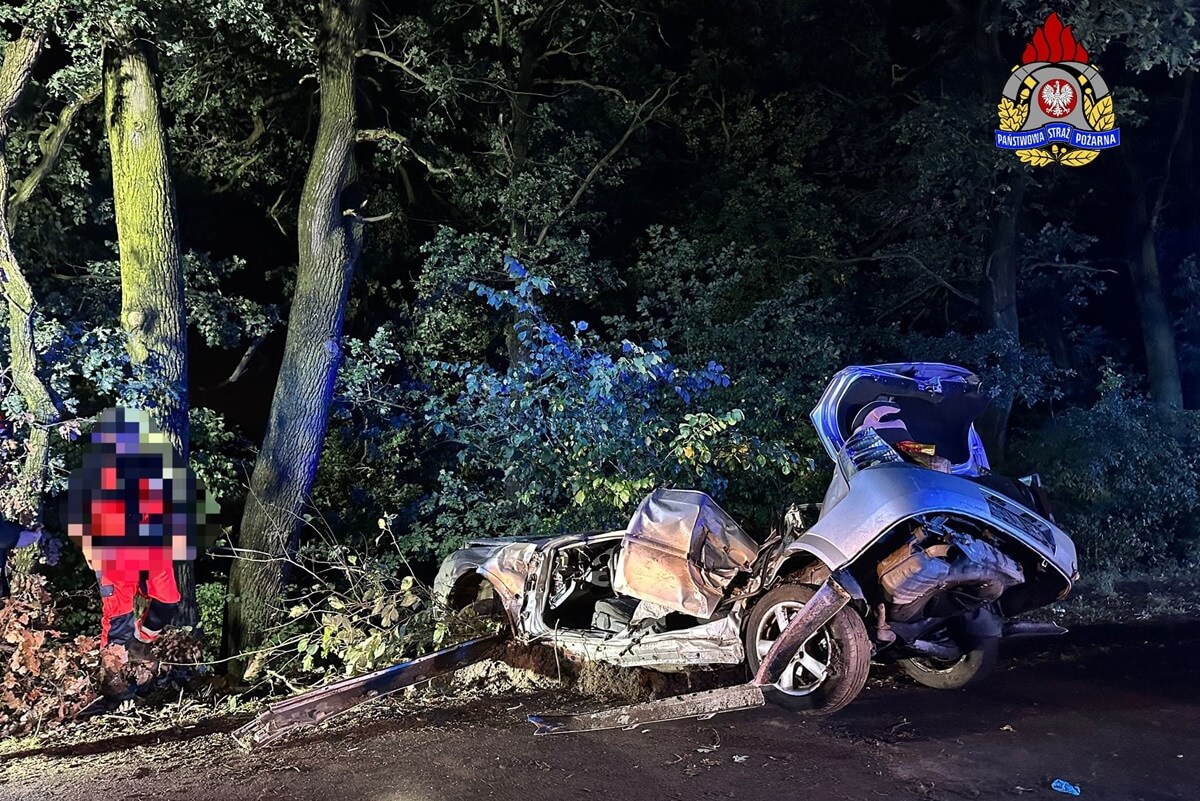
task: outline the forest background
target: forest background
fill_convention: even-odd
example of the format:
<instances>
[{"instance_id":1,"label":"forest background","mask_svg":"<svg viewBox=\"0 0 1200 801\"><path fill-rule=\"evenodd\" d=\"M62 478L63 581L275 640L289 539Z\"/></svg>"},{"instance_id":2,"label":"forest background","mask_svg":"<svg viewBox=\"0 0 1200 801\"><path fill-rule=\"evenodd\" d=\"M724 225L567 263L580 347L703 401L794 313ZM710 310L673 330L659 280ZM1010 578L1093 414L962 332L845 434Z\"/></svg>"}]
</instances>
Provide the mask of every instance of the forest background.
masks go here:
<instances>
[{"instance_id":1,"label":"forest background","mask_svg":"<svg viewBox=\"0 0 1200 801\"><path fill-rule=\"evenodd\" d=\"M148 407L220 502L226 537L179 574L186 596L180 622L201 626L230 658L284 645L297 667L363 670L441 634L409 623L437 559L468 538L623 526L641 495L663 483L705 489L752 528L788 501L818 501L831 468L807 417L830 376L845 365L920 359L965 364L983 376L995 403L980 425L996 470L1041 473L1092 577L1200 560L1200 153L1192 91L1200 60L1200 29L1190 0L1089 0L1062 7L1023 0L852 2L613 0L427 0L423 2L226 0L30 0L0 8L7 44L0 73L0 264L4 294L0 404L9 424L0 497L6 517L47 522L45 547L16 566L60 600L60 629L84 632L95 624L95 584L55 512L96 412L115 403ZM1053 9L1064 16L1112 88L1122 144L1083 167L1030 167L992 145L1000 91L1031 33ZM235 672L252 675L263 667L237 658Z\"/></svg>"}]
</instances>

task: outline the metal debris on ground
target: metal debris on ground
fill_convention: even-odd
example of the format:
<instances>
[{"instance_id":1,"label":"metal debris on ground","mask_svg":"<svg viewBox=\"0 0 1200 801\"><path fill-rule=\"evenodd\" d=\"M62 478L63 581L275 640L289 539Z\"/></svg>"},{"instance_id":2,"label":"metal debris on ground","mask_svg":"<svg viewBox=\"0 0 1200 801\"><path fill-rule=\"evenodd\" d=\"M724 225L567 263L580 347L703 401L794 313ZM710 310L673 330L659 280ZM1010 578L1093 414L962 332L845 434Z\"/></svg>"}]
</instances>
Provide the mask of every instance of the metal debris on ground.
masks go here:
<instances>
[{"instance_id":1,"label":"metal debris on ground","mask_svg":"<svg viewBox=\"0 0 1200 801\"><path fill-rule=\"evenodd\" d=\"M344 680L300 695L271 706L269 710L233 733L235 741L247 748L263 745L279 737L292 728L318 724L363 703L451 672L488 657L505 638L505 634L495 634L470 641L423 656L408 662L365 675Z\"/></svg>"},{"instance_id":2,"label":"metal debris on ground","mask_svg":"<svg viewBox=\"0 0 1200 801\"><path fill-rule=\"evenodd\" d=\"M678 696L586 714L557 716L551 715L529 715L528 720L537 727L535 735L543 735L609 729L634 729L647 722L661 722L696 717L705 718L721 712L765 706L765 699L761 688L750 684Z\"/></svg>"}]
</instances>

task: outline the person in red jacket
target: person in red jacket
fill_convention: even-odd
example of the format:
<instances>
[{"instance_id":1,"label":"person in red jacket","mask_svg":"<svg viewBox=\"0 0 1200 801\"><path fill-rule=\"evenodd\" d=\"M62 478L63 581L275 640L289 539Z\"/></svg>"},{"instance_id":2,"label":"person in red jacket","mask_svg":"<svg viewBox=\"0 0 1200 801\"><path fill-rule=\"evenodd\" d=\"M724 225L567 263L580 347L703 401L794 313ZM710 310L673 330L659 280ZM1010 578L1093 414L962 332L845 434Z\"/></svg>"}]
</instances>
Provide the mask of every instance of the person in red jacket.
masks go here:
<instances>
[{"instance_id":1,"label":"person in red jacket","mask_svg":"<svg viewBox=\"0 0 1200 801\"><path fill-rule=\"evenodd\" d=\"M84 456L83 466L71 475L68 491L68 533L79 541L89 566L96 572L102 601L101 647L124 646L130 659L148 659L148 646L171 621L180 596L174 573L174 562L195 559L198 530L204 528L206 507L203 488L144 410L117 408L102 412L92 434L93 449ZM138 595L149 600L142 615L135 619L134 608Z\"/></svg>"}]
</instances>

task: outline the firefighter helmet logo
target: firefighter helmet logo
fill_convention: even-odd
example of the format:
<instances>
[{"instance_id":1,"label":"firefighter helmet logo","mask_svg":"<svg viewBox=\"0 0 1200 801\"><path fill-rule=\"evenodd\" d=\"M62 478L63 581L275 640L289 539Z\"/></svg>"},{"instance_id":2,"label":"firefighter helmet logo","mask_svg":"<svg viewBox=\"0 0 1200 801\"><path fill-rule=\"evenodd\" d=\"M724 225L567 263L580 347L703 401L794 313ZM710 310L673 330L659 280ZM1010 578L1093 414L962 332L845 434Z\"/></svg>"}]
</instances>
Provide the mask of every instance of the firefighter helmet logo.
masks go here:
<instances>
[{"instance_id":1,"label":"firefighter helmet logo","mask_svg":"<svg viewBox=\"0 0 1200 801\"><path fill-rule=\"evenodd\" d=\"M998 108L1000 127L995 133L995 146L1015 152L1022 162L1035 166L1054 164L1065 166L1081 166L1094 160L1100 151L1120 145L1120 131L1116 128L1111 93L1094 65L1089 64L1087 50L1076 41L1069 26L1064 26L1056 14L1051 13L1026 46L1021 65L1015 67L1005 86Z\"/></svg>"}]
</instances>

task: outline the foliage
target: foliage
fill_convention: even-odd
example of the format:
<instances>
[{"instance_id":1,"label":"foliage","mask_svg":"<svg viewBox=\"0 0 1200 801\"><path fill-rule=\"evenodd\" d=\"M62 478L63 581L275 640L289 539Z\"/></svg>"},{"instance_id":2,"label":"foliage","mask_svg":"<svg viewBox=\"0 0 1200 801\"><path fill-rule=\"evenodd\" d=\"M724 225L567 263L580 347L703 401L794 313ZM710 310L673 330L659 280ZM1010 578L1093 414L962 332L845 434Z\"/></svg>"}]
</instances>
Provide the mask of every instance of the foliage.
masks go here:
<instances>
[{"instance_id":1,"label":"foliage","mask_svg":"<svg viewBox=\"0 0 1200 801\"><path fill-rule=\"evenodd\" d=\"M72 717L96 696L94 677L100 665L100 651L96 638L83 636L68 639L58 629L58 619L43 577L26 575L16 583L14 595L0 605L0 656L4 677L0 682L0 738L51 728Z\"/></svg>"},{"instance_id":2,"label":"foliage","mask_svg":"<svg viewBox=\"0 0 1200 801\"><path fill-rule=\"evenodd\" d=\"M1016 446L1020 462L1042 474L1060 521L1079 546L1083 572L1108 568L1125 571L1135 564L1150 563L1182 555L1182 549L1200 533L1200 419L1192 412L1167 415L1127 387L1124 379L1111 368L1106 369L1099 400L1089 408L1073 408L1061 413L1041 429L1025 433Z\"/></svg>"},{"instance_id":3,"label":"foliage","mask_svg":"<svg viewBox=\"0 0 1200 801\"><path fill-rule=\"evenodd\" d=\"M229 295L224 289L246 265L245 260L237 257L223 260L214 260L207 254L191 251L184 256L187 284L188 324L199 332L209 346L217 348L232 348L265 336L273 330L280 320L276 306L257 303L243 296Z\"/></svg>"},{"instance_id":4,"label":"foliage","mask_svg":"<svg viewBox=\"0 0 1200 801\"><path fill-rule=\"evenodd\" d=\"M1178 116L1200 49L1195 10L1184 0L1086 0L1067 14L1115 93L1115 119L1128 143L1079 170L1029 169L992 146L999 91L1029 32L1050 10L1044 0L897 6L646 0L543 2L434 1L413 5L371 3L373 27L357 63L360 135L344 207L366 209L366 244L352 290L330 428L309 510L326 552L305 563L341 594L367 595L335 578L352 553L397 551L423 560L466 537L623 523L639 494L662 482L710 489L743 520L794 496L817 501L828 472L795 469L807 458L828 465L807 416L829 376L846 364L915 359L950 359L978 371L1021 429L1012 461L1043 473L1090 562L1167 559L1193 542L1194 440L1192 417L1157 417L1134 391L1144 371L1142 335L1127 276L1133 191L1101 191L1124 183L1124 161L1141 166L1147 198L1164 191L1156 239L1190 406L1200 402L1199 247L1191 119ZM63 111L80 104L55 163L14 219L14 249L33 286L40 370L65 413L51 440L49 495L61 491L93 412L115 403L166 403L154 372L130 366L119 322L119 268L100 102L88 101L112 20L154 35L186 256L188 316L197 346L191 417L193 466L229 510L242 498L248 460L265 416L296 265L294 219L319 103L314 67L319 31L314 3L244 0L154 2L5 3L0 13L9 35L38 8L54 10L50 50L10 122L6 148L16 189L42 164ZM392 596L407 621L403 577L429 568L380 562L379 587L326 637L319 604L289 624L294 667L331 668L344 656L360 667L429 645L378 629L375 599ZM997 223L1015 223L1017 331L997 331L987 302ZM0 404L16 435L0 444L0 515L23 458L32 420L7 375L0 376ZM61 561L36 565L56 590L95 597L91 579L70 547ZM217 579L202 589L207 629L225 600ZM211 387L209 365L227 372L246 353L240 380ZM65 611L63 628L94 626L95 608ZM536 278L502 267L506 253L538 266ZM299 631L319 633L296 653ZM382 516L390 537L373 543Z\"/></svg>"},{"instance_id":5,"label":"foliage","mask_svg":"<svg viewBox=\"0 0 1200 801\"><path fill-rule=\"evenodd\" d=\"M545 317L540 298L551 291L550 279L531 274L512 258L506 263L511 282L503 289L472 281L470 288L493 308L514 313L518 349L505 371L472 362L432 362L429 369L460 381L459 389L445 398L432 398L424 410L427 423L456 450L455 463L443 470L424 511L426 523L444 536L441 546L449 547L467 537L521 531L529 533L617 524L643 494L658 485L685 485L723 495L732 477L747 479L760 473L792 473L797 458L784 446L741 433L737 428L746 416L740 409L704 408L705 397L716 387L728 387L732 380L715 361L692 371L675 364L663 341L607 343L583 321L574 322L565 335Z\"/></svg>"},{"instance_id":6,"label":"foliage","mask_svg":"<svg viewBox=\"0 0 1200 801\"><path fill-rule=\"evenodd\" d=\"M196 597L200 612L200 628L204 635L204 640L207 646L206 653L210 656L214 656L222 640L221 635L223 622L226 606L228 600L225 583L221 581L199 583L196 588Z\"/></svg>"},{"instance_id":7,"label":"foliage","mask_svg":"<svg viewBox=\"0 0 1200 801\"><path fill-rule=\"evenodd\" d=\"M223 416L209 408L193 406L189 411L190 440L189 465L206 489L208 496L223 506L236 505L245 494L245 477L248 472L252 451L250 444L239 432L230 428Z\"/></svg>"},{"instance_id":8,"label":"foliage","mask_svg":"<svg viewBox=\"0 0 1200 801\"><path fill-rule=\"evenodd\" d=\"M1014 399L1030 407L1058 399L1061 395L1060 386L1067 377L1067 372L1056 368L1045 354L1024 347L1008 332L994 330L972 337L952 333L936 338L914 337L907 347L910 352L922 354L928 360L970 365L980 377L989 395L993 400L1010 401Z\"/></svg>"},{"instance_id":9,"label":"foliage","mask_svg":"<svg viewBox=\"0 0 1200 801\"><path fill-rule=\"evenodd\" d=\"M286 620L273 634L271 646L253 659L245 677L251 679L261 675L273 680L312 682L317 677L360 674L396 663L497 628L497 621L479 617L470 612L450 614L433 606L429 590L414 578L388 520L380 518L373 536L362 531L348 542L320 526L311 527L309 540L297 555L293 567L302 574L295 595L286 600Z\"/></svg>"}]
</instances>

